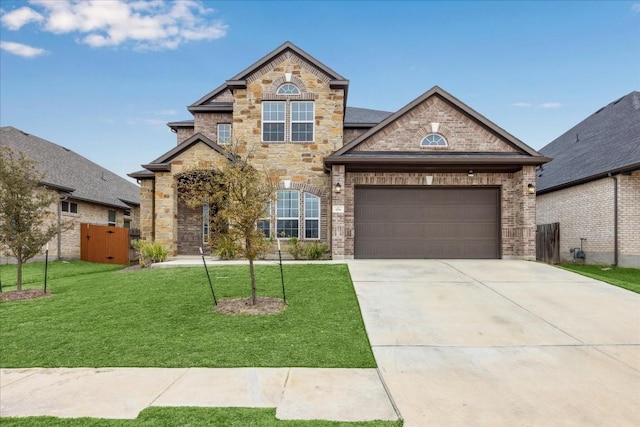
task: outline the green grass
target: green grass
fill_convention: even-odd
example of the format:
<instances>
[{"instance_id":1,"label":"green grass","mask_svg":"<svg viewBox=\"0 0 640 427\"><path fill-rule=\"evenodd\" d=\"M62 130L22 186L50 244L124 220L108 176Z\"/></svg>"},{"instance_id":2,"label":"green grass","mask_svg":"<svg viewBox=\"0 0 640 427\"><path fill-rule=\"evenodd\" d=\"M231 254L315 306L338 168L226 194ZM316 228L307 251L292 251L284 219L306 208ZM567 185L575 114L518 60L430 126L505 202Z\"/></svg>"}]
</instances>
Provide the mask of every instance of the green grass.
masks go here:
<instances>
[{"instance_id":1,"label":"green grass","mask_svg":"<svg viewBox=\"0 0 640 427\"><path fill-rule=\"evenodd\" d=\"M112 271L124 268L125 266L120 265L92 263L78 260L72 261L53 261L48 263L47 270L47 275L48 287L53 279L77 276L99 272ZM38 288L42 288L44 284L45 262L35 262L23 264L23 289ZM16 289L16 284L17 270L15 264L5 264L0 266L0 278L3 291L11 291Z\"/></svg>"},{"instance_id":2,"label":"green grass","mask_svg":"<svg viewBox=\"0 0 640 427\"><path fill-rule=\"evenodd\" d=\"M618 267L598 265L586 265L566 264L561 266L562 268L602 281L618 286L637 293L640 293L640 269Z\"/></svg>"},{"instance_id":3,"label":"green grass","mask_svg":"<svg viewBox=\"0 0 640 427\"><path fill-rule=\"evenodd\" d=\"M48 417L2 418L2 427L20 427L24 426L35 427L81 427L85 426L100 427L173 427L178 426L201 427L331 427L399 427L403 425L403 421L385 421L355 422L351 423L326 421L284 421L275 419L275 409L241 408L174 408L154 407L143 410L135 420L117 420L86 418L67 419Z\"/></svg>"},{"instance_id":4,"label":"green grass","mask_svg":"<svg viewBox=\"0 0 640 427\"><path fill-rule=\"evenodd\" d=\"M260 316L230 316L213 313L213 301L204 270L196 267L119 272L111 271L77 275L48 280L53 297L32 300L0 303L0 332L2 339L0 366L7 368L30 367L355 367L376 367L364 328L353 286L346 265L284 265L288 307L283 313ZM248 266L214 266L209 269L219 298L250 296ZM279 266L256 266L259 295L281 297Z\"/></svg>"}]
</instances>

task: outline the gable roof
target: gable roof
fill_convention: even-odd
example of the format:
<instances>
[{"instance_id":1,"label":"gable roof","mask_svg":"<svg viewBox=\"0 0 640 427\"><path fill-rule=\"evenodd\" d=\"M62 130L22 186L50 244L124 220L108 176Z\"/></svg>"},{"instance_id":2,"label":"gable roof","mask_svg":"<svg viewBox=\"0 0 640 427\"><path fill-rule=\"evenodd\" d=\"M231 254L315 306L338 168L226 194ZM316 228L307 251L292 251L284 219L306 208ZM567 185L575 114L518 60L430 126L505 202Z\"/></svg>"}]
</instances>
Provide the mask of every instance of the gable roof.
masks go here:
<instances>
[{"instance_id":1,"label":"gable roof","mask_svg":"<svg viewBox=\"0 0 640 427\"><path fill-rule=\"evenodd\" d=\"M431 167L449 171L459 171L469 169L488 171L501 171L510 172L518 170L522 165L539 165L551 160L539 153L439 87L435 86L395 113L391 114L375 126L324 159L325 168L329 168L333 164L345 164L352 170L368 170L372 168L379 170L410 170L417 168ZM445 152L440 151L436 152L427 151L417 152L387 151L383 152L365 151L354 151L354 148L433 96L437 96L457 109L463 112L491 132L499 136L507 143L516 148L517 152L507 153Z\"/></svg>"},{"instance_id":2,"label":"gable roof","mask_svg":"<svg viewBox=\"0 0 640 427\"><path fill-rule=\"evenodd\" d=\"M134 205L140 205L140 191L138 186L78 154L64 147L9 126L0 128L0 145L8 146L17 151L23 152L27 157L36 162L39 171L45 174L42 184L60 191L71 193L70 198L110 206L127 209Z\"/></svg>"},{"instance_id":3,"label":"gable roof","mask_svg":"<svg viewBox=\"0 0 640 427\"><path fill-rule=\"evenodd\" d=\"M232 104L226 102L216 103L217 105L205 105L208 101L221 93L225 90L231 88L239 88L246 87L246 78L251 74L288 50L299 56L330 77L331 80L330 85L333 87L342 87L345 91L345 103L347 96L347 92L349 81L342 76L289 41L287 41L227 81L192 104L188 107L189 111L200 111L204 109L218 108L231 111Z\"/></svg>"},{"instance_id":4,"label":"gable roof","mask_svg":"<svg viewBox=\"0 0 640 427\"><path fill-rule=\"evenodd\" d=\"M534 156L542 156L540 154L512 135L492 122L488 119L447 92L442 89L438 86L435 86L381 122L379 124L344 146L331 155L333 157L339 156L350 151L362 142L392 123L405 114L431 97L438 96L473 118L477 122L494 133L500 136L515 148L524 153Z\"/></svg>"},{"instance_id":5,"label":"gable roof","mask_svg":"<svg viewBox=\"0 0 640 427\"><path fill-rule=\"evenodd\" d=\"M170 171L170 164L171 160L196 144L201 142L205 144L228 159L233 160L232 156L222 147L205 136L200 133L197 133L185 141L151 162L141 166L149 171ZM143 171L139 171L128 175L131 177L141 179L147 179L154 178L154 174Z\"/></svg>"},{"instance_id":6,"label":"gable roof","mask_svg":"<svg viewBox=\"0 0 640 427\"><path fill-rule=\"evenodd\" d=\"M600 109L591 115L540 150L546 156L553 157L553 161L545 165L538 171L537 190L539 194L594 180L612 174L640 169L640 92L634 91Z\"/></svg>"}]
</instances>

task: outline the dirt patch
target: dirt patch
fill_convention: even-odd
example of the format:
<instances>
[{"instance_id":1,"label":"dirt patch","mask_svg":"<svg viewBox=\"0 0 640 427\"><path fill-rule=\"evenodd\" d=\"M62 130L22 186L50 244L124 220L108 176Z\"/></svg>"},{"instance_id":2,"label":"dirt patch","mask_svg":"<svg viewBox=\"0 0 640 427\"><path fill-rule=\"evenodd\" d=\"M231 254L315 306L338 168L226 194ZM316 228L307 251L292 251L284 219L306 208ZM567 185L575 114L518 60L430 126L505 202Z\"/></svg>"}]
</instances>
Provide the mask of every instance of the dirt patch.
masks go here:
<instances>
[{"instance_id":1,"label":"dirt patch","mask_svg":"<svg viewBox=\"0 0 640 427\"><path fill-rule=\"evenodd\" d=\"M217 305L214 310L217 313L233 315L254 315L275 314L283 311L287 308L283 300L278 298L258 297L255 305L252 304L252 298L240 298L219 300Z\"/></svg>"},{"instance_id":2,"label":"dirt patch","mask_svg":"<svg viewBox=\"0 0 640 427\"><path fill-rule=\"evenodd\" d=\"M4 292L0 293L0 301L8 301L29 300L46 297L52 296L52 294L49 290L46 295L42 289L29 289L25 290L19 291L14 291Z\"/></svg>"},{"instance_id":3,"label":"dirt patch","mask_svg":"<svg viewBox=\"0 0 640 427\"><path fill-rule=\"evenodd\" d=\"M118 270L115 272L119 273L142 270L143 266L142 268L139 264L136 264L126 268Z\"/></svg>"}]
</instances>

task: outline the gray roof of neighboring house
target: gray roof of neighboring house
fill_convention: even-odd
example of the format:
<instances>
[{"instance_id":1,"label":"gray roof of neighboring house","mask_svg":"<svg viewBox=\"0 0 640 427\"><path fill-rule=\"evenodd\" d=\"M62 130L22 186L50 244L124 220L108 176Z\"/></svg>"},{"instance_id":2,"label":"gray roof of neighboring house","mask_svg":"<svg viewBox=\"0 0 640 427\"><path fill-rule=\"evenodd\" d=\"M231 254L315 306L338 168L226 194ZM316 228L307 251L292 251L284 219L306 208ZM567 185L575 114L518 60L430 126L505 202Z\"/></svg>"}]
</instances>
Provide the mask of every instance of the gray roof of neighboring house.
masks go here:
<instances>
[{"instance_id":1,"label":"gray roof of neighboring house","mask_svg":"<svg viewBox=\"0 0 640 427\"><path fill-rule=\"evenodd\" d=\"M602 108L591 115L540 150L541 154L554 159L538 171L537 188L539 194L600 178L612 174L640 169L640 92L634 91Z\"/></svg>"},{"instance_id":2,"label":"gray roof of neighboring house","mask_svg":"<svg viewBox=\"0 0 640 427\"><path fill-rule=\"evenodd\" d=\"M0 145L9 146L15 151L19 151L37 163L41 172L45 174L42 184L61 190L65 190L71 193L70 198L105 205L127 209L132 205L140 205L140 191L138 186L68 149L56 144L29 134L13 127L0 127Z\"/></svg>"}]
</instances>

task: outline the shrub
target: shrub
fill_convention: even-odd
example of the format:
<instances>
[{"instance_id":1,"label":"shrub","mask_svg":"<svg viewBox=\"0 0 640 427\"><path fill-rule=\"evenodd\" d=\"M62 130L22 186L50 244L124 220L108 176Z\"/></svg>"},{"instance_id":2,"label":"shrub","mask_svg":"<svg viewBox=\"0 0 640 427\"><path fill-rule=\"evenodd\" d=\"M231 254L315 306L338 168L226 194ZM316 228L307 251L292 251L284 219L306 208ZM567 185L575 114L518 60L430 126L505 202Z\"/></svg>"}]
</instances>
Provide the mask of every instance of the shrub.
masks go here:
<instances>
[{"instance_id":1,"label":"shrub","mask_svg":"<svg viewBox=\"0 0 640 427\"><path fill-rule=\"evenodd\" d=\"M139 258L139 264L143 268L155 262L162 262L166 261L169 252L158 242L150 242L143 240L133 240L130 245L138 252Z\"/></svg>"},{"instance_id":2,"label":"shrub","mask_svg":"<svg viewBox=\"0 0 640 427\"><path fill-rule=\"evenodd\" d=\"M287 247L288 252L292 255L295 260L297 260L301 259L303 254L304 254L304 247L296 237L291 237L293 238L288 239L288 249Z\"/></svg>"},{"instance_id":3,"label":"shrub","mask_svg":"<svg viewBox=\"0 0 640 427\"><path fill-rule=\"evenodd\" d=\"M308 242L304 247L303 252L306 259L313 260L317 260L322 259L324 255L328 250L328 245L324 243L318 242Z\"/></svg>"},{"instance_id":4,"label":"shrub","mask_svg":"<svg viewBox=\"0 0 640 427\"><path fill-rule=\"evenodd\" d=\"M237 244L233 238L228 235L224 234L219 236L215 239L215 251L216 255L223 259L227 260L234 259L238 253L238 249Z\"/></svg>"}]
</instances>

